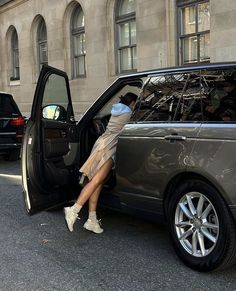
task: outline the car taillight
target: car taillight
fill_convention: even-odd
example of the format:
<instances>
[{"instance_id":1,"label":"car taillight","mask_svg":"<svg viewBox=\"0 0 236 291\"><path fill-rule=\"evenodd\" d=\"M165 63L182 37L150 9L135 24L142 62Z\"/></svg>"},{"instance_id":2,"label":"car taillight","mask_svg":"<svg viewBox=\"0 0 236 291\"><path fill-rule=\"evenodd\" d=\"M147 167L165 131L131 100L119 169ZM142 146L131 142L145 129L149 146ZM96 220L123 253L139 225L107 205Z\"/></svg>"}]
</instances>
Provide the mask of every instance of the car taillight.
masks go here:
<instances>
[{"instance_id":1,"label":"car taillight","mask_svg":"<svg viewBox=\"0 0 236 291\"><path fill-rule=\"evenodd\" d=\"M14 118L10 121L10 125L13 126L19 127L17 126L23 126L25 123L25 119L22 117L16 117L18 118Z\"/></svg>"}]
</instances>

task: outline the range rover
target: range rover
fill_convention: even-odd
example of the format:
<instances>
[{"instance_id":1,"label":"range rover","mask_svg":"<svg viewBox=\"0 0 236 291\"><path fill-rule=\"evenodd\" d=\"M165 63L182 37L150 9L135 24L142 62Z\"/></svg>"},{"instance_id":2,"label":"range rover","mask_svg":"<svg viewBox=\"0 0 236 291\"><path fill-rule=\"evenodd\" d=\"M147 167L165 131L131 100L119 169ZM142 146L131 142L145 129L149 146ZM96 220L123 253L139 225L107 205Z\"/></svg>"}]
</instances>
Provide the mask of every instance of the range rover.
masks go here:
<instances>
[{"instance_id":1,"label":"range rover","mask_svg":"<svg viewBox=\"0 0 236 291\"><path fill-rule=\"evenodd\" d=\"M166 221L174 248L180 259L188 266L196 270L204 272L228 267L234 263L236 258L236 232L235 228L236 212L236 156L234 152L236 145L236 63L218 63L197 66L168 68L137 73L119 77L94 103L83 116L79 122L75 122L68 77L64 72L48 66L42 68L35 94L31 115L27 125L23 143L22 166L23 187L27 212L31 214L71 201L76 197L81 189L78 182L80 174L78 170L87 158L95 141L104 131L110 117L111 105L119 101L119 96L131 91L139 96L130 121L124 128L119 138L116 155L116 167L104 186L99 204L119 211L149 216L154 219Z\"/></svg>"}]
</instances>

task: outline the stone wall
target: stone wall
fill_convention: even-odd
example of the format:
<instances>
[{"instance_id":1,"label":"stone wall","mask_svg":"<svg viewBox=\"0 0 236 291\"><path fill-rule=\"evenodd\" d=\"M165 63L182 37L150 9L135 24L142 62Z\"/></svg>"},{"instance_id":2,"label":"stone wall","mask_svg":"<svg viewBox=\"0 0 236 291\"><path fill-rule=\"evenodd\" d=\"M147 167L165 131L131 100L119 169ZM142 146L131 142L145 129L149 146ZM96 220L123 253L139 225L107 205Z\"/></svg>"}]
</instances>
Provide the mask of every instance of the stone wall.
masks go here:
<instances>
[{"instance_id":1,"label":"stone wall","mask_svg":"<svg viewBox=\"0 0 236 291\"><path fill-rule=\"evenodd\" d=\"M116 77L114 30L114 10L115 0L59 0L14 0L0 7L0 89L13 93L20 108L23 112L30 112L38 74L36 63L35 31L37 26L38 17L42 16L46 22L48 43L48 64L66 71L69 77L74 108L77 114L83 113L88 107L107 87ZM138 71L177 65L177 44L176 11L175 0L136 0L137 4L136 14ZM231 0L224 1L220 0L211 0L211 25L210 29L211 45L211 62L222 61L232 61L236 59L236 10L235 1ZM80 3L85 15L86 51L86 78L71 79L71 68L70 15L75 3ZM16 28L19 40L20 62L20 81L9 82L10 62L10 42L9 37L12 26Z\"/></svg>"}]
</instances>

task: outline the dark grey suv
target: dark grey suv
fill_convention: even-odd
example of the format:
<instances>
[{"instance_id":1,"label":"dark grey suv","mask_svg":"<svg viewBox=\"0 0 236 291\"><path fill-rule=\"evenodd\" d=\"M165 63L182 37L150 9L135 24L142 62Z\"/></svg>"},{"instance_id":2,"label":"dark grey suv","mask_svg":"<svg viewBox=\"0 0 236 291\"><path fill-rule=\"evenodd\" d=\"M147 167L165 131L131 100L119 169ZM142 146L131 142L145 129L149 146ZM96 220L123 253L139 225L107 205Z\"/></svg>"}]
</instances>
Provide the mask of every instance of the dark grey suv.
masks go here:
<instances>
[{"instance_id":1,"label":"dark grey suv","mask_svg":"<svg viewBox=\"0 0 236 291\"><path fill-rule=\"evenodd\" d=\"M228 64L211 64L202 66L171 68L139 73L118 78L95 102L78 123L75 123L68 79L65 73L47 66L42 69L35 95L31 116L27 124L23 147L22 166L23 180L26 208L30 214L73 200L80 190L78 183L78 169L87 158L96 139L104 130L109 119L111 107L117 101L120 95L131 91L139 95L131 120L125 127L119 138L116 157L117 161L116 168L104 187L100 201L101 205L121 211L137 214L144 214L154 219L165 220L168 225L173 245L178 255L185 264L194 269L201 271L209 271L230 266L236 261L236 231L235 227L236 211L236 159L233 153L236 145L236 63Z\"/></svg>"},{"instance_id":2,"label":"dark grey suv","mask_svg":"<svg viewBox=\"0 0 236 291\"><path fill-rule=\"evenodd\" d=\"M12 95L4 92L0 92L0 154L4 156L6 160L14 161L19 159L25 123L25 119L22 115L15 101L14 100Z\"/></svg>"}]
</instances>

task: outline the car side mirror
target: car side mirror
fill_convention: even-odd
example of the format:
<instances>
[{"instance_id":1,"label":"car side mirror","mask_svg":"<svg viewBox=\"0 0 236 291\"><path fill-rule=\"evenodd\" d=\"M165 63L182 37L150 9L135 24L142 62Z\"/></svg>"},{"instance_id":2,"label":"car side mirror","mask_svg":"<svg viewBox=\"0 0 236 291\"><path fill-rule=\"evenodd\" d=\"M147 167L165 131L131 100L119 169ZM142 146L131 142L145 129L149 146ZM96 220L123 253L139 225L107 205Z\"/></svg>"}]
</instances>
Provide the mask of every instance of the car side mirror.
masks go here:
<instances>
[{"instance_id":1,"label":"car side mirror","mask_svg":"<svg viewBox=\"0 0 236 291\"><path fill-rule=\"evenodd\" d=\"M51 104L44 106L42 109L42 117L45 119L61 121L66 121L67 113L66 109L61 105L55 104Z\"/></svg>"}]
</instances>

